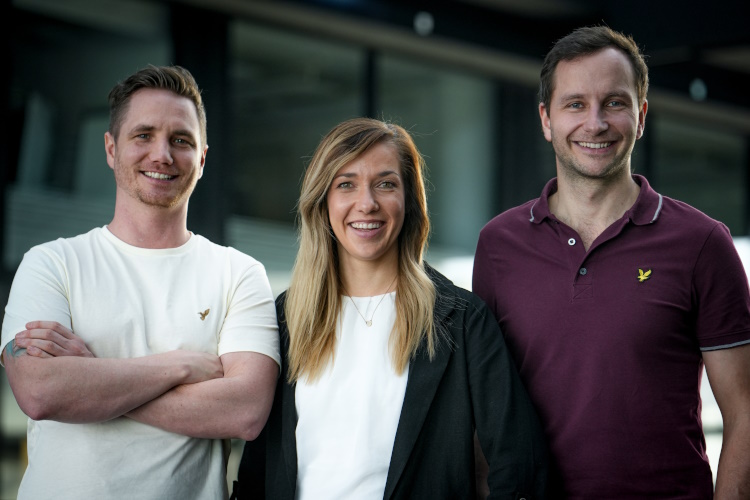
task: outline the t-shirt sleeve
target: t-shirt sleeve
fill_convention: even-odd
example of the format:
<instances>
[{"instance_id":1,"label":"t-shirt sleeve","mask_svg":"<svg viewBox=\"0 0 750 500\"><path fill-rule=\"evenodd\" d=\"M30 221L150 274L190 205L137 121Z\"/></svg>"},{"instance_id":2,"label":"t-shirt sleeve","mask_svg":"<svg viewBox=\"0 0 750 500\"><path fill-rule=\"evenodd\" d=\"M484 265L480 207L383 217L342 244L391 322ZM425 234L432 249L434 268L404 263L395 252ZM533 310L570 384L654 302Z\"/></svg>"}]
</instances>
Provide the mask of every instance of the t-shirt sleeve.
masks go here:
<instances>
[{"instance_id":1,"label":"t-shirt sleeve","mask_svg":"<svg viewBox=\"0 0 750 500\"><path fill-rule=\"evenodd\" d=\"M2 328L2 350L20 332L24 330L27 322L39 320L54 321L72 329L68 294L67 277L62 261L56 254L48 246L36 246L26 253L14 277L5 311Z\"/></svg>"},{"instance_id":2,"label":"t-shirt sleeve","mask_svg":"<svg viewBox=\"0 0 750 500\"><path fill-rule=\"evenodd\" d=\"M696 333L701 350L711 350L728 348L750 342L750 296L746 272L737 252L727 227L722 224L717 224L707 238L696 263L693 282L693 293L696 303Z\"/></svg>"},{"instance_id":3,"label":"t-shirt sleeve","mask_svg":"<svg viewBox=\"0 0 750 500\"><path fill-rule=\"evenodd\" d=\"M260 263L256 262L245 269L232 293L230 294L226 317L219 334L218 355L232 352L256 352L269 356L280 365L280 353L278 327L273 294L264 268Z\"/></svg>"}]
</instances>

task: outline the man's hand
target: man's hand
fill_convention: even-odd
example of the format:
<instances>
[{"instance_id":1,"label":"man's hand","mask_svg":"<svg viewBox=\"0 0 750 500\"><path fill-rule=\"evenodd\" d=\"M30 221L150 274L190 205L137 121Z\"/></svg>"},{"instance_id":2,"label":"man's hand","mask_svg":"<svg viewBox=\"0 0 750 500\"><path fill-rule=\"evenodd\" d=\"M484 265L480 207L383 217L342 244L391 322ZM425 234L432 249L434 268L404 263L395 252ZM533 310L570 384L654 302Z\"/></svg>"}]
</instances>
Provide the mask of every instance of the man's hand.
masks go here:
<instances>
[{"instance_id":1,"label":"man's hand","mask_svg":"<svg viewBox=\"0 0 750 500\"><path fill-rule=\"evenodd\" d=\"M199 383L181 385L155 399L128 412L126 416L134 420L172 432L192 437L212 439L237 438L248 441L256 438L265 424L269 414L279 373L278 364L271 357L255 352L232 352L221 355L221 362L224 368L223 377Z\"/></svg>"},{"instance_id":2,"label":"man's hand","mask_svg":"<svg viewBox=\"0 0 750 500\"><path fill-rule=\"evenodd\" d=\"M43 358L67 356L88 357L95 357L88 348L83 340L74 334L73 331L57 322L47 321L35 321L25 324L27 329L15 335L15 348L20 349L25 348L28 355Z\"/></svg>"},{"instance_id":3,"label":"man's hand","mask_svg":"<svg viewBox=\"0 0 750 500\"><path fill-rule=\"evenodd\" d=\"M46 358L70 356L89 358L95 358L94 354L89 350L84 341L71 330L57 322L49 321L35 321L25 324L27 330L18 333L15 338L14 350L25 349L27 355L42 358ZM181 383L188 384L196 383L223 377L224 373L223 366L219 357L213 354L181 350L160 354L182 365L186 370L186 379Z\"/></svg>"},{"instance_id":4,"label":"man's hand","mask_svg":"<svg viewBox=\"0 0 750 500\"><path fill-rule=\"evenodd\" d=\"M175 356L182 360L185 367L189 370L189 374L182 384L193 384L224 377L224 368L220 358L216 355L201 352L182 350L176 350L164 354L164 356Z\"/></svg>"},{"instance_id":5,"label":"man's hand","mask_svg":"<svg viewBox=\"0 0 750 500\"><path fill-rule=\"evenodd\" d=\"M84 341L71 330L57 322L49 321L34 321L26 324L27 330L18 333L15 338L14 349L26 349L26 355L42 358L62 357L67 356L94 358L94 354L89 350ZM219 357L213 354L181 350L160 354L185 367L187 375L182 383L187 384L196 383L223 377L224 373L223 366Z\"/></svg>"}]
</instances>

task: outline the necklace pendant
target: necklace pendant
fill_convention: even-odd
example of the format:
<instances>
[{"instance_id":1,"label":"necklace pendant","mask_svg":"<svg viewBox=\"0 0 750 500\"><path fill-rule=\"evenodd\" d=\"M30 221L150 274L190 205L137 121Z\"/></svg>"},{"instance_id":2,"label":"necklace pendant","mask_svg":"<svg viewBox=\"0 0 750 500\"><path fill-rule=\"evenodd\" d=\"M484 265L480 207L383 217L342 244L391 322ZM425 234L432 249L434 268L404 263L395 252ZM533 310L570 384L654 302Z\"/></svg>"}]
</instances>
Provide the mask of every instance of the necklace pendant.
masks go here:
<instances>
[{"instance_id":1,"label":"necklace pendant","mask_svg":"<svg viewBox=\"0 0 750 500\"><path fill-rule=\"evenodd\" d=\"M367 320L366 322L366 326L369 327L373 326L372 325L372 320Z\"/></svg>"}]
</instances>

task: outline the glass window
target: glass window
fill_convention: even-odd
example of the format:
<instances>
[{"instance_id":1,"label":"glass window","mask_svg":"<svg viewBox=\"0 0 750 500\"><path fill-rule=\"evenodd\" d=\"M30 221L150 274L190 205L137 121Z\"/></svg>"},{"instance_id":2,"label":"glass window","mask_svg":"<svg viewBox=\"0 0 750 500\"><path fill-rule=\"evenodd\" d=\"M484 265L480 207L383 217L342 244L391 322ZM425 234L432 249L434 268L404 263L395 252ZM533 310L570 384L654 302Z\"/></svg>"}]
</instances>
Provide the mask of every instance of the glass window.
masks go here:
<instances>
[{"instance_id":1,"label":"glass window","mask_svg":"<svg viewBox=\"0 0 750 500\"><path fill-rule=\"evenodd\" d=\"M235 22L230 26L232 137L230 142L235 160L232 181L231 213L242 216L258 217L292 223L303 172L315 148L324 134L339 122L362 114L364 50L297 34L293 34L246 22Z\"/></svg>"},{"instance_id":2,"label":"glass window","mask_svg":"<svg viewBox=\"0 0 750 500\"><path fill-rule=\"evenodd\" d=\"M745 142L742 136L708 128L704 125L687 122L676 117L659 117L648 123L653 132L653 184L660 193L687 203L702 211L713 218L725 222L734 236L747 235L744 218L745 188Z\"/></svg>"},{"instance_id":3,"label":"glass window","mask_svg":"<svg viewBox=\"0 0 750 500\"><path fill-rule=\"evenodd\" d=\"M492 215L492 172L495 160L493 153L494 115L493 80L471 74L396 56L382 55L377 64L377 95L379 99L379 117L395 122L410 131L427 164L429 185L428 202L433 230L431 244L462 254L473 254L480 229Z\"/></svg>"},{"instance_id":4,"label":"glass window","mask_svg":"<svg viewBox=\"0 0 750 500\"><path fill-rule=\"evenodd\" d=\"M225 224L227 244L251 255L265 265L273 291L276 295L286 288L297 248L293 222L304 170L322 137L337 123L363 114L363 80L365 55L364 50L246 22L235 21L230 26L230 42L231 142L233 164L231 174L230 215Z\"/></svg>"},{"instance_id":5,"label":"glass window","mask_svg":"<svg viewBox=\"0 0 750 500\"><path fill-rule=\"evenodd\" d=\"M4 264L7 269L15 269L25 252L34 245L61 237L73 236L105 224L111 219L115 192L114 178L105 160L103 135L107 128L109 115L107 96L114 83L147 64L169 64L171 51L167 6L130 0L125 1L34 2L22 0L14 3L16 28L13 40L13 72L11 76L11 127L21 130L17 165L11 165L11 183L7 191Z\"/></svg>"}]
</instances>

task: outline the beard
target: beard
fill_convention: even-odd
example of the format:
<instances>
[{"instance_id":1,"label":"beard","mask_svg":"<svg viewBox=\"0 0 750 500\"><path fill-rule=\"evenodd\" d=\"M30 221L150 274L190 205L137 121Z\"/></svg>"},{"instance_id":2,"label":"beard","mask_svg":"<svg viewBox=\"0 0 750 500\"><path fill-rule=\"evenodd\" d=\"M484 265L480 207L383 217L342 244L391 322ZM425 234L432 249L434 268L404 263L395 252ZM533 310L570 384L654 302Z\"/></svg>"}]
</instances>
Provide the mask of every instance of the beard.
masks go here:
<instances>
[{"instance_id":1,"label":"beard","mask_svg":"<svg viewBox=\"0 0 750 500\"><path fill-rule=\"evenodd\" d=\"M571 145L565 138L559 139L551 131L552 143L555 152L557 164L561 175L565 175L568 179L593 180L603 180L614 179L626 174L629 176L631 172L630 165L630 160L634 144L634 142L620 151L616 152L614 157L606 163L597 162L596 165L587 165L581 155L576 155Z\"/></svg>"},{"instance_id":2,"label":"beard","mask_svg":"<svg viewBox=\"0 0 750 500\"><path fill-rule=\"evenodd\" d=\"M188 176L180 175L174 180L174 184L163 189L146 189L139 182L140 170L137 166L127 167L122 164L121 160L116 158L114 173L117 187L127 193L131 197L148 206L170 209L186 203L193 191L198 180L199 168L194 168Z\"/></svg>"}]
</instances>

